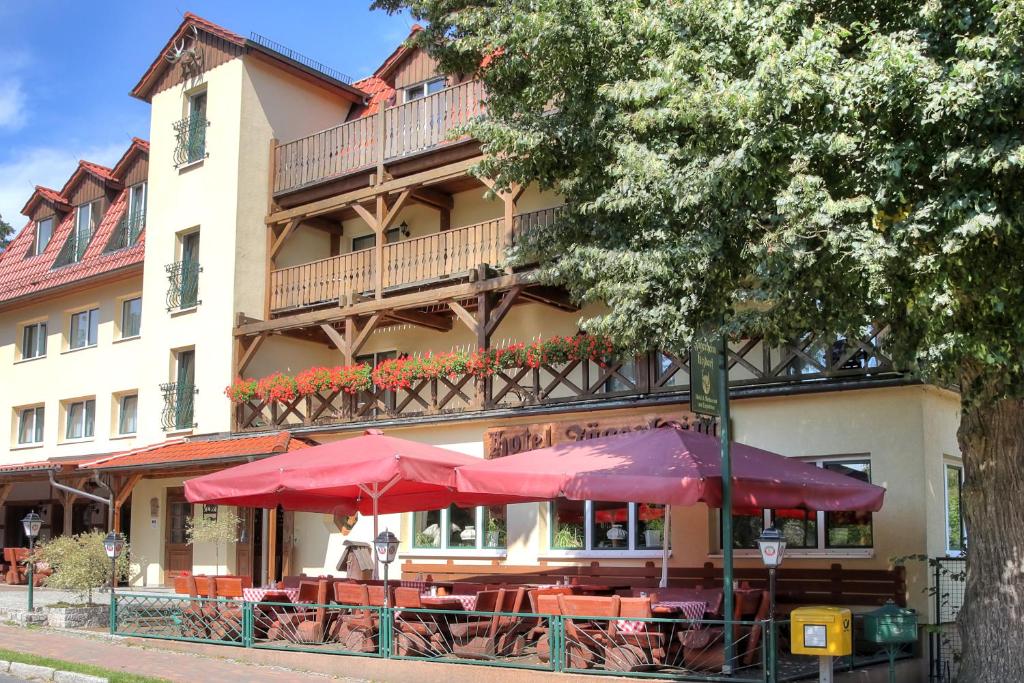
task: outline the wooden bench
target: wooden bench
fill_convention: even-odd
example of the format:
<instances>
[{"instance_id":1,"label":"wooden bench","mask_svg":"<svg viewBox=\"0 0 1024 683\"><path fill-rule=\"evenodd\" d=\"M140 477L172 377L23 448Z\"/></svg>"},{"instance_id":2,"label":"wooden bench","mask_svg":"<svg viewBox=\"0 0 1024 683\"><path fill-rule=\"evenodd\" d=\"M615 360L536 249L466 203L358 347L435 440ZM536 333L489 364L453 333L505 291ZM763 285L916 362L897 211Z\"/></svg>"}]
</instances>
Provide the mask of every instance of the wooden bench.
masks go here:
<instances>
[{"instance_id":1,"label":"wooden bench","mask_svg":"<svg viewBox=\"0 0 1024 683\"><path fill-rule=\"evenodd\" d=\"M565 578L581 583L640 588L658 586L662 569L652 561L640 566L611 566L592 562L587 565L507 565L496 561L489 564L460 564L453 560L442 563L424 563L408 560L402 564L403 579L411 580L421 576L426 581L471 582L486 584L556 583ZM777 575L777 600L780 605L826 604L835 605L880 606L890 599L902 606L906 606L907 590L904 566L891 569L851 569L834 562L828 568L779 568ZM722 569L706 562L702 567L669 567L669 584L674 587L713 588L722 586ZM734 568L734 578L754 588L767 589L767 571L763 568Z\"/></svg>"}]
</instances>

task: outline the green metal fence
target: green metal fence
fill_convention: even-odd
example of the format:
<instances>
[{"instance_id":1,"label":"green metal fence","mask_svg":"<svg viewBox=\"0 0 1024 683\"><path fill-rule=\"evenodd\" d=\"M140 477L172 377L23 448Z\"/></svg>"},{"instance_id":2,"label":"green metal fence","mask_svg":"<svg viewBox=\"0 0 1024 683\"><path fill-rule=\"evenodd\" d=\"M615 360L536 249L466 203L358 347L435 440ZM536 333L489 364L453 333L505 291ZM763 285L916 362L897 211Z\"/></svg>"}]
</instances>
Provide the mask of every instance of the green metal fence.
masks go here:
<instances>
[{"instance_id":1,"label":"green metal fence","mask_svg":"<svg viewBox=\"0 0 1024 683\"><path fill-rule=\"evenodd\" d=\"M111 612L111 633L118 635L302 652L455 663L576 673L690 681L729 681L733 683L771 683L804 680L817 674L816 658L789 655L789 621L733 621L734 648L731 660L724 660L724 621L656 618L561 615L327 604L250 602L221 598L117 594ZM885 654L858 637L859 619L854 622L854 655L835 659L835 671L850 671L885 662ZM723 666L732 670L724 676ZM910 648L902 656L912 656Z\"/></svg>"}]
</instances>

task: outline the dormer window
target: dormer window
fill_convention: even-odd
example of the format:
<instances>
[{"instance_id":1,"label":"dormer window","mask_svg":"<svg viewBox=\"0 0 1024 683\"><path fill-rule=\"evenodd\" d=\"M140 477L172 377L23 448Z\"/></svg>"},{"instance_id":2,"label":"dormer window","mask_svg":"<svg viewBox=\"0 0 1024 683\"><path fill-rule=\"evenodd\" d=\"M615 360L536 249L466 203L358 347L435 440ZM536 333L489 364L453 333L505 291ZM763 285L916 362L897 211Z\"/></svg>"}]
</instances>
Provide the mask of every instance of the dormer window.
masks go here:
<instances>
[{"instance_id":1,"label":"dormer window","mask_svg":"<svg viewBox=\"0 0 1024 683\"><path fill-rule=\"evenodd\" d=\"M439 77L405 88L404 91L404 101L408 102L419 99L443 90L446 86L446 77Z\"/></svg>"},{"instance_id":2,"label":"dormer window","mask_svg":"<svg viewBox=\"0 0 1024 683\"><path fill-rule=\"evenodd\" d=\"M102 200L98 199L91 202L80 205L76 208L75 224L54 264L54 268L80 262L102 217Z\"/></svg>"},{"instance_id":3,"label":"dormer window","mask_svg":"<svg viewBox=\"0 0 1024 683\"><path fill-rule=\"evenodd\" d=\"M35 242L33 246L32 255L39 255L45 250L53 234L54 218L50 217L36 222Z\"/></svg>"}]
</instances>

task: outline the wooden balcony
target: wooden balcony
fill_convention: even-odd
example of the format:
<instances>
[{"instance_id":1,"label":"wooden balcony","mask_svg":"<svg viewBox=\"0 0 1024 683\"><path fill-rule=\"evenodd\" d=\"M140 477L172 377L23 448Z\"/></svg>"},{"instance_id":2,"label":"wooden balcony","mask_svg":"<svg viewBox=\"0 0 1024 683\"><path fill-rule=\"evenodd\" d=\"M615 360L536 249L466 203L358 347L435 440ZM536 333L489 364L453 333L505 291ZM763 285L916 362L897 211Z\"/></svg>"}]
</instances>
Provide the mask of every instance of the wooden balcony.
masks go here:
<instances>
[{"instance_id":1,"label":"wooden balcony","mask_svg":"<svg viewBox=\"0 0 1024 683\"><path fill-rule=\"evenodd\" d=\"M273 193L279 196L352 174L377 168L385 164L468 140L464 137L455 138L455 130L485 113L484 92L481 82L473 80L452 86L436 93L395 107L383 108L375 115L357 119L305 137L278 145L275 149L273 164Z\"/></svg>"},{"instance_id":2,"label":"wooden balcony","mask_svg":"<svg viewBox=\"0 0 1024 683\"><path fill-rule=\"evenodd\" d=\"M352 395L340 391L297 397L288 403L255 399L235 407L235 432L275 428L312 428L413 418L444 419L462 413L528 409L576 411L589 408L667 403L676 405L685 400L689 387L689 357L655 352L601 366L590 360L501 370L486 379L466 374L421 379L398 391L378 387ZM729 345L730 387L736 394L773 395L850 387L899 385L912 382L895 368L885 350L888 327L859 339L838 339L811 334L787 344L772 345L759 338L746 339Z\"/></svg>"},{"instance_id":3,"label":"wooden balcony","mask_svg":"<svg viewBox=\"0 0 1024 683\"><path fill-rule=\"evenodd\" d=\"M559 207L515 215L511 232L506 231L504 218L496 219L385 245L381 250L382 296L415 288L424 288L467 277L482 264L495 265L503 262L506 248L528 230L550 224L558 214ZM272 270L270 277L271 312L276 315L323 306L336 306L341 302L351 302L376 295L377 280L376 276L375 249L371 248L291 267Z\"/></svg>"}]
</instances>

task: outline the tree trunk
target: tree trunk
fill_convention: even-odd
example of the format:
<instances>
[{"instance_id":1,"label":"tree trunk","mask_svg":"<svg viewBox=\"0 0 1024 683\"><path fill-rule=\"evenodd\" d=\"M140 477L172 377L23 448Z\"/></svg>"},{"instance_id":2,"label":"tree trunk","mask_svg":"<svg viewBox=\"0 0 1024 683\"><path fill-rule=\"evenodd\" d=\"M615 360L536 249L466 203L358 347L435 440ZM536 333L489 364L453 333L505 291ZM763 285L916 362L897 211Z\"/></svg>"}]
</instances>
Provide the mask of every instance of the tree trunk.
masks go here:
<instances>
[{"instance_id":1,"label":"tree trunk","mask_svg":"<svg viewBox=\"0 0 1024 683\"><path fill-rule=\"evenodd\" d=\"M958 435L964 463L964 487L962 504L968 536L967 580L964 601L958 620L963 656L958 680L962 683L1004 683L1024 680L1024 528L1024 401L1004 399L971 407L966 400ZM964 384L964 399L969 398L968 386Z\"/></svg>"}]
</instances>

